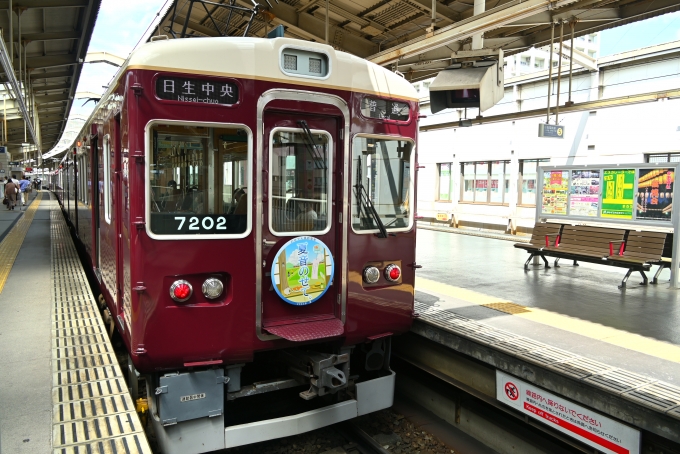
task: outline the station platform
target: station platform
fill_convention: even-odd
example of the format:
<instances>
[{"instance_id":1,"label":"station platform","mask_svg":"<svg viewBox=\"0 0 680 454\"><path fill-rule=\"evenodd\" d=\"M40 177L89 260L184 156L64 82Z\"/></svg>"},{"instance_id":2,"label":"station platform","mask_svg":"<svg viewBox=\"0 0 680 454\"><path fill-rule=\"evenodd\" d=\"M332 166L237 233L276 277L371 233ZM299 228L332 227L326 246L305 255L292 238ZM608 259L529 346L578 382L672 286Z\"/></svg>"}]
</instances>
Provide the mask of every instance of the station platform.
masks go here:
<instances>
[{"instance_id":1,"label":"station platform","mask_svg":"<svg viewBox=\"0 0 680 454\"><path fill-rule=\"evenodd\" d=\"M416 310L419 314L411 332L501 372L506 372L653 434L680 443L680 315L680 294L669 286L669 270L663 270L657 285L637 286L632 279L624 291L616 288L626 270L583 263L576 267L564 259L558 268L531 267L527 272L523 267L527 252L513 247L512 242L424 229L418 229L417 263L424 266L416 274Z\"/></svg>"},{"instance_id":2,"label":"station platform","mask_svg":"<svg viewBox=\"0 0 680 454\"><path fill-rule=\"evenodd\" d=\"M73 454L80 453L152 453L149 446L103 323L57 201L48 191L34 191L30 195L30 205L10 211L0 206L0 365L0 452L4 454L43 453Z\"/></svg>"}]
</instances>

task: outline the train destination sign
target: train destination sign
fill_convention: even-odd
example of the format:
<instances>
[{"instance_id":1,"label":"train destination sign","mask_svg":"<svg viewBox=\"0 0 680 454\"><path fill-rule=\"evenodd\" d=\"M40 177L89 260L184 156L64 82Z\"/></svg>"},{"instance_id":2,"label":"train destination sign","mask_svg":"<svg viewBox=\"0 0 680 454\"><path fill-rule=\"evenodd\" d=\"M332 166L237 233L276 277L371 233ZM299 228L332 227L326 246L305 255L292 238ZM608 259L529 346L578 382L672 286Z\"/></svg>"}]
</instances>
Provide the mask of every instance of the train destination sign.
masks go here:
<instances>
[{"instance_id":1,"label":"train destination sign","mask_svg":"<svg viewBox=\"0 0 680 454\"><path fill-rule=\"evenodd\" d=\"M366 97L362 99L361 112L365 117L372 118L405 121L409 120L409 106L407 103L376 98Z\"/></svg>"},{"instance_id":2,"label":"train destination sign","mask_svg":"<svg viewBox=\"0 0 680 454\"><path fill-rule=\"evenodd\" d=\"M156 81L156 94L160 99L190 103L216 104L219 105L232 105L238 102L239 96L239 89L237 85L232 83L189 78L173 77L159 77Z\"/></svg>"},{"instance_id":3,"label":"train destination sign","mask_svg":"<svg viewBox=\"0 0 680 454\"><path fill-rule=\"evenodd\" d=\"M548 392L538 387L497 370L496 375L496 396L499 401L557 430L594 448L598 451L610 454L640 454L640 435L639 431L592 410L581 406L560 396Z\"/></svg>"}]
</instances>

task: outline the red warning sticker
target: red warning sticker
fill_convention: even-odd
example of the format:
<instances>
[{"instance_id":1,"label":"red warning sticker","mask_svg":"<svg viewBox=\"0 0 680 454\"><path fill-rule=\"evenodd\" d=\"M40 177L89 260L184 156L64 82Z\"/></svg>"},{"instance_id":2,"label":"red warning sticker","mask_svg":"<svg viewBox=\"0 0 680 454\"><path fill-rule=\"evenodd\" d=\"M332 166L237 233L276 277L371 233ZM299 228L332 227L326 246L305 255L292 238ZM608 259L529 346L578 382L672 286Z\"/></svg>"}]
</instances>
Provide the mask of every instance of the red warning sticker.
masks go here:
<instances>
[{"instance_id":1,"label":"red warning sticker","mask_svg":"<svg viewBox=\"0 0 680 454\"><path fill-rule=\"evenodd\" d=\"M496 370L496 394L498 400L550 426L555 429L597 449L602 452L612 454L640 454L640 432L633 428L580 405L502 372Z\"/></svg>"}]
</instances>

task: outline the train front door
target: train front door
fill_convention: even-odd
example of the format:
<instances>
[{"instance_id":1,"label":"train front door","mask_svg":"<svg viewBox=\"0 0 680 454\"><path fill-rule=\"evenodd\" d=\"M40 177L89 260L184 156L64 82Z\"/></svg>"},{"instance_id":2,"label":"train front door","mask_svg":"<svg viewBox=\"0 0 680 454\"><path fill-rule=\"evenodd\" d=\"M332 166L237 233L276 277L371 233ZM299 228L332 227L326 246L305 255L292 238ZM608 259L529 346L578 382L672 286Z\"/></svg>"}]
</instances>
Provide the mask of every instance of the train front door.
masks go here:
<instances>
[{"instance_id":1,"label":"train front door","mask_svg":"<svg viewBox=\"0 0 680 454\"><path fill-rule=\"evenodd\" d=\"M266 110L264 116L263 169L258 177L263 178L262 219L255 219L256 228L262 228L262 251L263 265L259 327L262 334L274 335L294 341L310 340L342 334L343 330L340 303L340 283L333 280L340 274L335 269L341 262L342 240L338 223L338 211L342 204L340 169L341 151L340 138L341 117L304 115L297 112Z\"/></svg>"}]
</instances>

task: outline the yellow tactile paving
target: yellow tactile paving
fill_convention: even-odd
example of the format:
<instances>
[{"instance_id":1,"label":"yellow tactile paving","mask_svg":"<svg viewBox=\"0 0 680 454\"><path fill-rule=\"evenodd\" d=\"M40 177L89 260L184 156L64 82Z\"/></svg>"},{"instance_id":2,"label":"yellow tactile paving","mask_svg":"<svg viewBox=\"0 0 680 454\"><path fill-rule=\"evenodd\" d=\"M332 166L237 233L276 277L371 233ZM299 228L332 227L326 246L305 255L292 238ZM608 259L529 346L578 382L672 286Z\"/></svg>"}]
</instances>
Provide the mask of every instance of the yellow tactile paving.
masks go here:
<instances>
[{"instance_id":1,"label":"yellow tactile paving","mask_svg":"<svg viewBox=\"0 0 680 454\"><path fill-rule=\"evenodd\" d=\"M537 308L526 308L525 312L515 313L511 315L563 330L659 358L675 362L680 362L680 346L620 330L585 320L579 319ZM416 289L453 297L466 301L472 304L484 306L501 306L505 303L516 304L509 300L505 300L478 292L449 285L426 279L421 277L416 277Z\"/></svg>"},{"instance_id":2,"label":"yellow tactile paving","mask_svg":"<svg viewBox=\"0 0 680 454\"><path fill-rule=\"evenodd\" d=\"M0 293L1 293L7 280L25 237L34 217L38 207L42 198L42 192L39 192L34 200L29 206L22 218L15 224L9 233L0 244L0 255L5 259L0 264Z\"/></svg>"}]
</instances>

